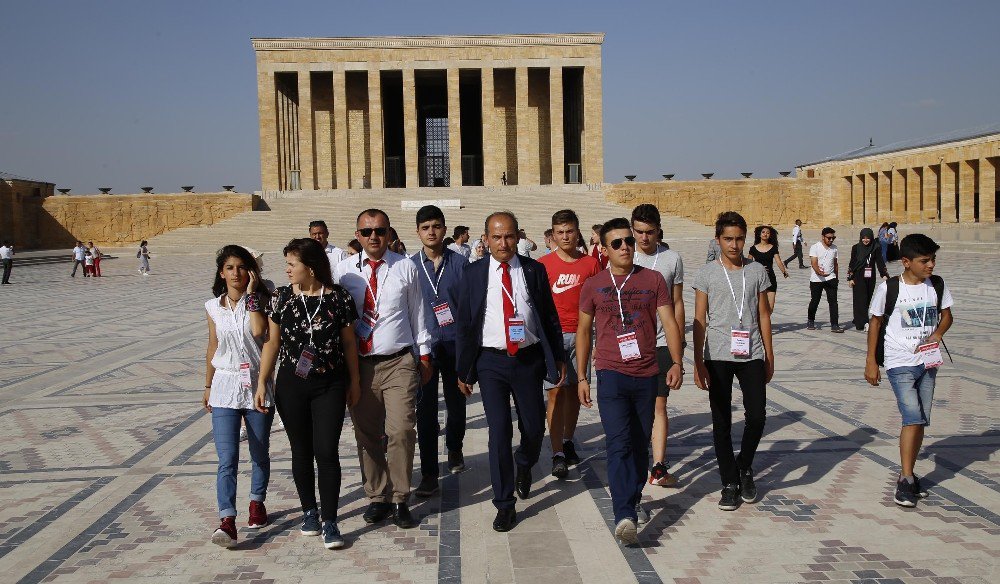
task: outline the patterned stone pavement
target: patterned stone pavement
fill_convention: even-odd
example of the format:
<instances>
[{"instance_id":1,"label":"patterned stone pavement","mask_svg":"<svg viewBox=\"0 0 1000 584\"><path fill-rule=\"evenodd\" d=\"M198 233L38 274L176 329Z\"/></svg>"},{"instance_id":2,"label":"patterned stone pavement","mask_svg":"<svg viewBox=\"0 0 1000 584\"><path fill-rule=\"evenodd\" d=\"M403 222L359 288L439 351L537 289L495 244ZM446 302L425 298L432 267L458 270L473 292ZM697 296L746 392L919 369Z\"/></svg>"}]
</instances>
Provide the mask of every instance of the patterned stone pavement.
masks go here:
<instances>
[{"instance_id":1,"label":"patterned stone pavement","mask_svg":"<svg viewBox=\"0 0 1000 584\"><path fill-rule=\"evenodd\" d=\"M241 529L239 549L224 551L207 541L216 521L210 419L199 410L205 343L203 304L212 280L213 258L202 255L154 257L152 277L138 277L129 254L104 263L105 279L69 279L67 265L14 268L14 285L0 290L4 326L0 346L0 578L9 582L461 582L836 582L997 582L1000 551L1000 421L997 342L1000 338L1000 298L986 275L997 258L995 229L983 228L987 242L948 243L949 231L934 233L945 242L938 271L954 290L956 323L946 340L956 362L942 368L924 454L918 464L932 495L908 511L891 503L899 419L888 383L872 389L862 380L864 335L853 331L840 335L804 329L808 271L791 269L792 278L780 282L776 323L777 374L768 391L768 425L755 466L762 500L729 513L717 510L718 477L712 451L707 397L687 378L683 389L671 397L670 461L682 482L678 489L646 488L644 502L654 518L640 530L641 548L623 549L612 538L600 423L596 410L583 413L577 437L586 460L561 483L548 476L548 445L543 453L532 498L518 505L519 525L509 534L493 533L484 418L478 396L471 399L466 453L470 471L444 479L442 495L414 503L421 527L406 532L390 525L366 526L360 517L365 505L352 430L346 426L341 447L344 469L341 526L350 543L341 551L324 551L318 539L301 537L287 441L279 429L273 434L273 471L267 503L274 523L256 534ZM683 254L690 273L703 255L706 237L668 240ZM244 449L238 508L245 510L249 463ZM268 254L268 273L279 281L279 256ZM841 285L841 313L849 313L850 289Z\"/></svg>"}]
</instances>

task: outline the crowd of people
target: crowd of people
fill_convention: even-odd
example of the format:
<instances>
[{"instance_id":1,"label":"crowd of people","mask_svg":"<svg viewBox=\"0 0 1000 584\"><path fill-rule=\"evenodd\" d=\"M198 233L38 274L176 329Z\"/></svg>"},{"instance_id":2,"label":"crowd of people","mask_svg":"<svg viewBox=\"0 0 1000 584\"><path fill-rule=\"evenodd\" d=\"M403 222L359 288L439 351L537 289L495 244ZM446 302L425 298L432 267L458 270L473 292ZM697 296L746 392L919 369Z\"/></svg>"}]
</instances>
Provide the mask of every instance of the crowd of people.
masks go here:
<instances>
[{"instance_id":1,"label":"crowd of people","mask_svg":"<svg viewBox=\"0 0 1000 584\"><path fill-rule=\"evenodd\" d=\"M465 471L466 400L479 388L489 439L488 457L497 532L507 532L517 525L516 501L529 498L548 427L552 476L563 480L581 460L574 437L581 408L597 404L603 429L616 538L625 545L638 543L638 526L650 520L640 501L645 485L677 486L667 460L668 397L684 380L685 326L693 325L694 385L708 393L721 492L718 508L729 511L758 500L752 464L765 429L766 387L776 369L771 320L776 303L777 269L785 279L792 259L811 270L808 328L813 329L820 298L827 293L832 331L839 333L836 292L840 273L835 231L829 227L809 250L810 267L803 263L801 221L791 236L795 254L782 262L776 229L758 225L747 251L748 224L734 211L718 215L707 260L687 280L694 293L693 317L688 321L683 298L685 276L682 258L666 244L657 207L643 203L630 216L592 226L589 251L576 214L568 209L554 213L542 256L510 212L498 211L485 218L482 237L472 246L469 226L448 229L443 211L432 204L418 210L414 226L421 248L408 256L386 212L371 208L358 214L354 238L344 250L332 244L324 221L310 222L307 238L292 239L283 250L287 283L277 287L262 278L259 256L236 244L218 251L211 299L206 302L208 340L203 406L210 412L218 458L217 496L221 522L211 541L229 549L237 545L236 477L241 426L246 434L252 466L248 528L268 525L269 435L275 412L281 416L292 452L292 474L302 511L301 534L320 537L328 550L346 545L337 521L342 476L339 448L346 413L350 411L368 505L362 517L370 525L388 520L404 530L420 524L409 508L410 495L426 498L440 491L439 400L444 397L446 465L449 474ZM902 415L901 466L893 501L909 507L926 494L913 470L930 413L942 338L951 324L952 295L934 271L937 244L924 235L910 234L898 243L903 275L888 279L880 240L867 228L852 249L846 275L854 294L854 327L869 330L864 378L878 386L884 366ZM731 437L734 379L739 383L747 423L737 452ZM418 445L420 481L411 484ZM517 445L511 406L517 414Z\"/></svg>"}]
</instances>

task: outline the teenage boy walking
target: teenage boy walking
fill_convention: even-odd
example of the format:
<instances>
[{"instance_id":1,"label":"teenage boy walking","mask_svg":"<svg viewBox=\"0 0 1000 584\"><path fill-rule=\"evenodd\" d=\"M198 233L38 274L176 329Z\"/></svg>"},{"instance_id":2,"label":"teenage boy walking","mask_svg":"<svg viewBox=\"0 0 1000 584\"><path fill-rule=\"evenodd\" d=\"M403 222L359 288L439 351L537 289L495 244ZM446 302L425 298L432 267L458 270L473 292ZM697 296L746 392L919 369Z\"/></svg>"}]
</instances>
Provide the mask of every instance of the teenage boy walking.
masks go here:
<instances>
[{"instance_id":1,"label":"teenage boy walking","mask_svg":"<svg viewBox=\"0 0 1000 584\"><path fill-rule=\"evenodd\" d=\"M829 310L832 333L843 333L846 329L839 327L839 319L837 297L837 290L839 283L838 249L834 242L836 238L835 231L832 227L823 227L821 240L810 247L810 257L812 269L810 276L810 286L811 298L808 308L808 316L807 329L816 330L815 320L816 314L822 294L826 292Z\"/></svg>"},{"instance_id":2,"label":"teenage boy walking","mask_svg":"<svg viewBox=\"0 0 1000 584\"><path fill-rule=\"evenodd\" d=\"M716 238L723 254L716 262L708 263L695 274L692 285L695 290L694 345L696 387L708 391L713 422L714 447L723 485L719 508L728 511L737 509L741 501L752 504L758 496L751 466L765 427L766 385L773 375L774 365L770 312L766 293L770 280L763 265L743 257L747 228L744 217L735 212L720 213L715 225ZM734 376L742 389L746 422L738 458L734 452L731 436L732 416L732 389Z\"/></svg>"},{"instance_id":3,"label":"teenage boy walking","mask_svg":"<svg viewBox=\"0 0 1000 584\"><path fill-rule=\"evenodd\" d=\"M543 255L538 260L545 268L562 331L562 343L567 356L567 376L559 386L543 381L543 388L547 390L547 420L553 453L552 466L552 476L563 480L568 474L568 467L580 463L573 439L578 420L580 408L577 392L577 381L584 377L590 382L590 367L580 370L576 369L576 338L579 319L580 296L583 284L601 271L599 261L576 248L580 237L579 220L574 211L566 209L556 212L552 217L552 240L554 244L554 252Z\"/></svg>"},{"instance_id":4,"label":"teenage boy walking","mask_svg":"<svg viewBox=\"0 0 1000 584\"><path fill-rule=\"evenodd\" d=\"M939 245L924 234L911 234L902 239L900 250L904 273L879 284L873 296L869 310L870 316L865 377L872 386L878 386L881 379L878 365L884 365L902 417L902 426L899 442L901 473L897 480L894 500L899 506L914 507L918 498L928 496L914 473L914 467L923 439L925 426L929 425L937 368L942 364L940 343L953 322L951 309L953 298L942 278L933 275Z\"/></svg>"},{"instance_id":5,"label":"teenage boy walking","mask_svg":"<svg viewBox=\"0 0 1000 584\"><path fill-rule=\"evenodd\" d=\"M653 422L659 372L656 357L657 318L665 332L673 363L665 377L667 385L676 390L681 386L681 334L674 319L670 292L663 277L655 271L634 265L635 240L628 219L618 218L603 224L600 233L601 244L609 259L609 268L586 281L581 292L579 320L576 342L577 368L582 372L590 361L592 330L596 318L597 337L595 355L598 385L598 403L602 425L606 436L607 470L615 522L615 536L625 545L638 544L637 525L641 517L648 517L639 504L649 468L648 451ZM579 400L584 407L592 408L590 384L582 377L578 385Z\"/></svg>"}]
</instances>

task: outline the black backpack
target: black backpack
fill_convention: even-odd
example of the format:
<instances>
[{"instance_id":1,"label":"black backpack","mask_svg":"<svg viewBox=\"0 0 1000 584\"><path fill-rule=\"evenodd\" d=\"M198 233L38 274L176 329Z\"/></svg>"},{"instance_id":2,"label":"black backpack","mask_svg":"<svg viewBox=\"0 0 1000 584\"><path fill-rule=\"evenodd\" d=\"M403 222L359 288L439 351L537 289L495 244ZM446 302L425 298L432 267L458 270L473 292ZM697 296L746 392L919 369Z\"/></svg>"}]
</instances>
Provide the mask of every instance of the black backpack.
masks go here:
<instances>
[{"instance_id":1,"label":"black backpack","mask_svg":"<svg viewBox=\"0 0 1000 584\"><path fill-rule=\"evenodd\" d=\"M885 302L885 306L878 335L878 340L876 348L876 361L879 366L884 366L884 348L885 336L888 322L894 310L899 291L900 276L893 276L886 281L887 289ZM941 307L943 298L944 286L944 279L936 275L931 275L930 280L937 297L936 303L937 307L937 318L939 323L941 319Z\"/></svg>"}]
</instances>

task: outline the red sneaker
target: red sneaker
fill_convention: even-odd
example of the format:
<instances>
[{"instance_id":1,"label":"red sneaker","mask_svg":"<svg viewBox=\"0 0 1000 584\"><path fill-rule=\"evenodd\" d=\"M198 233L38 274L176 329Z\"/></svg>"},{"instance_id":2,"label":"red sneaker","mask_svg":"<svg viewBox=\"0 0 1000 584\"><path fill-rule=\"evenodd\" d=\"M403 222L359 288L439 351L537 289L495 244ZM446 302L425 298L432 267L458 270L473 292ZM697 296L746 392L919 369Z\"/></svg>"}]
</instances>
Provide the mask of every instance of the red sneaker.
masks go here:
<instances>
[{"instance_id":1,"label":"red sneaker","mask_svg":"<svg viewBox=\"0 0 1000 584\"><path fill-rule=\"evenodd\" d=\"M237 531L235 523L235 517L231 516L222 519L219 527L213 534L211 539L212 543L228 549L235 548L237 543Z\"/></svg>"},{"instance_id":2,"label":"red sneaker","mask_svg":"<svg viewBox=\"0 0 1000 584\"><path fill-rule=\"evenodd\" d=\"M251 529L257 529L267 525L269 521L266 509L264 503L259 501L250 501L248 527Z\"/></svg>"}]
</instances>

